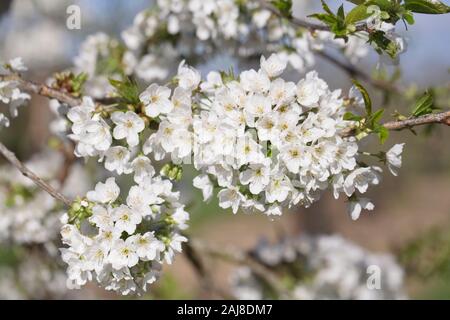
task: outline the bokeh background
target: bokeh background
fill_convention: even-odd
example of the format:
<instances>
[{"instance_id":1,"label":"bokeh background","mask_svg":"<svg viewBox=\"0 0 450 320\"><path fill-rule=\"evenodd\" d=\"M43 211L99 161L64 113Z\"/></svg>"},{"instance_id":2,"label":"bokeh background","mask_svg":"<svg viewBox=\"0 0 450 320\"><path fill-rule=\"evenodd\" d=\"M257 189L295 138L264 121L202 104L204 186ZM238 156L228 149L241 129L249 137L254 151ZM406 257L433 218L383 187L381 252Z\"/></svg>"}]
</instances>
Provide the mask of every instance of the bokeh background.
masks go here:
<instances>
[{"instance_id":1,"label":"bokeh background","mask_svg":"<svg viewBox=\"0 0 450 320\"><path fill-rule=\"evenodd\" d=\"M372 188L369 195L377 206L373 212L363 214L358 221L352 221L347 214L345 200L334 200L329 193L309 209L296 208L275 219L260 215L233 214L219 208L215 200L206 204L202 202L201 195L189 182L196 173L187 171L179 185L190 205L191 219L189 234L218 246L232 246L244 249L253 248L262 237L273 241L281 235L316 234L339 234L372 251L394 253L407 270L406 287L410 298L450 298L450 128L438 128L425 135L423 127L417 136L407 131L392 134L386 146L386 151L393 143L406 142L402 168L397 178L385 172L382 185ZM131 23L135 14L151 5L152 1L138 0L130 1L108 0L63 1L1 0L0 5L0 57L4 60L17 56L23 57L30 70L27 74L30 79L43 82L51 73L70 66L80 44L86 35L99 31L120 37L120 31ZM402 54L398 64L383 64L373 52L357 64L367 72L375 71L380 64L390 72L401 70L402 84L415 84L419 91L432 86L442 86L449 83L450 53L450 15L435 16L417 15L415 24L407 30L400 24L398 30L407 40L407 51ZM34 97L31 104L22 110L19 118L14 121L11 128L0 132L0 140L16 151L20 159L26 159L44 147L49 137L48 124L52 117L45 99ZM156 298L203 298L196 275L184 256L180 255L173 266L167 269L154 291ZM328 62L318 58L316 69L332 88L350 89L351 84L347 75ZM67 4L79 4L82 14L82 30L68 30L65 25ZM229 69L230 64L237 68L234 58L219 54L213 61L199 67L204 75L211 69ZM226 289L231 264L208 261L218 283ZM305 16L319 7L319 0L294 0L296 16ZM71 298L117 297L92 286L72 294ZM0 250L0 264L12 263L10 252L5 247ZM401 101L388 111L404 111L410 109L411 105ZM373 87L370 91L378 102L382 99ZM300 74L290 74L291 79L300 79ZM328 1L333 5L340 1Z\"/></svg>"}]
</instances>

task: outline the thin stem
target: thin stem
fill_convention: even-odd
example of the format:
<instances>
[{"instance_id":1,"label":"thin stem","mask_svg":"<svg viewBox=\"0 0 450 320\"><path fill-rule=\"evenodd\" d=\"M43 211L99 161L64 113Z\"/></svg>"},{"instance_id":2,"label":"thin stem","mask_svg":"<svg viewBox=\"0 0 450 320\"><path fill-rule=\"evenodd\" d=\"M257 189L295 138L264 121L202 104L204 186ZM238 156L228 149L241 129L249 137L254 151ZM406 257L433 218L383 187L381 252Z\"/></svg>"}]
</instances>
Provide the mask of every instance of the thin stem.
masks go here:
<instances>
[{"instance_id":1,"label":"thin stem","mask_svg":"<svg viewBox=\"0 0 450 320\"><path fill-rule=\"evenodd\" d=\"M62 201L65 205L70 206L72 202L62 194L56 190L50 185L39 177L33 172L29 169L16 157L14 153L7 148L4 144L0 142L0 153L14 166L25 176L32 180L36 185L48 193L56 199Z\"/></svg>"},{"instance_id":2,"label":"thin stem","mask_svg":"<svg viewBox=\"0 0 450 320\"><path fill-rule=\"evenodd\" d=\"M407 128L412 128L418 126L429 124L444 124L450 126L450 110L445 112L429 114L417 117L405 119L406 120L399 120L387 122L382 125L389 130L401 130ZM354 135L355 131L354 129L349 129L342 132L341 136L348 137Z\"/></svg>"},{"instance_id":3,"label":"thin stem","mask_svg":"<svg viewBox=\"0 0 450 320\"><path fill-rule=\"evenodd\" d=\"M55 99L72 107L77 106L81 104L81 100L72 96L72 95L60 91L43 84L38 84L31 81L25 80L19 75L15 74L10 74L12 75L0 76L0 81L11 81L16 82L21 89L28 92L36 94L53 99Z\"/></svg>"},{"instance_id":4,"label":"thin stem","mask_svg":"<svg viewBox=\"0 0 450 320\"><path fill-rule=\"evenodd\" d=\"M409 118L404 120L388 122L382 125L390 130L400 130L406 128L428 124L445 124L450 126L450 111L445 111L447 112L435 113L413 118Z\"/></svg>"}]
</instances>

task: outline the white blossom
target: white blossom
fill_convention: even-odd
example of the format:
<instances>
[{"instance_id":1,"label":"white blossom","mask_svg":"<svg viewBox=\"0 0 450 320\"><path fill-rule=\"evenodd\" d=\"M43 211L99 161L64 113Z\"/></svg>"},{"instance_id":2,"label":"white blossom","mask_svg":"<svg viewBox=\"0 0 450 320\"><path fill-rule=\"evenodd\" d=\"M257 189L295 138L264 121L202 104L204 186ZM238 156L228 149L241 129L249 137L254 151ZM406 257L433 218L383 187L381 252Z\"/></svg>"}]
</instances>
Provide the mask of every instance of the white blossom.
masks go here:
<instances>
[{"instance_id":1,"label":"white blossom","mask_svg":"<svg viewBox=\"0 0 450 320\"><path fill-rule=\"evenodd\" d=\"M130 152L127 148L120 146L115 146L108 149L105 154L105 168L110 171L116 171L119 175L123 173L129 173L131 170L129 161L131 156Z\"/></svg>"},{"instance_id":2,"label":"white blossom","mask_svg":"<svg viewBox=\"0 0 450 320\"><path fill-rule=\"evenodd\" d=\"M145 111L147 116L152 117L156 117L161 113L165 114L170 112L174 107L169 99L171 92L169 88L155 84L151 84L145 91L140 94L140 99L145 105Z\"/></svg>"},{"instance_id":3,"label":"white blossom","mask_svg":"<svg viewBox=\"0 0 450 320\"><path fill-rule=\"evenodd\" d=\"M129 146L133 147L139 144L139 133L144 130L145 125L143 120L135 113L131 111L127 111L126 113L120 112L114 112L111 117L112 121L116 124L116 126L113 131L113 137L119 140L125 138Z\"/></svg>"},{"instance_id":4,"label":"white blossom","mask_svg":"<svg viewBox=\"0 0 450 320\"><path fill-rule=\"evenodd\" d=\"M118 186L115 181L115 177L110 177L103 183L99 182L95 187L95 191L89 191L86 196L88 200L105 204L106 203L111 203L115 201L119 196L120 190Z\"/></svg>"},{"instance_id":5,"label":"white blossom","mask_svg":"<svg viewBox=\"0 0 450 320\"><path fill-rule=\"evenodd\" d=\"M386 151L386 159L390 172L395 176L397 176L397 170L401 167L402 161L402 155L404 144L404 143L400 144L397 144L392 147L387 153Z\"/></svg>"},{"instance_id":6,"label":"white blossom","mask_svg":"<svg viewBox=\"0 0 450 320\"><path fill-rule=\"evenodd\" d=\"M367 210L371 210L375 209L373 204L369 199L365 198L358 198L356 199L350 199L348 205L348 210L352 220L357 220L359 217L362 210L363 209Z\"/></svg>"},{"instance_id":7,"label":"white blossom","mask_svg":"<svg viewBox=\"0 0 450 320\"><path fill-rule=\"evenodd\" d=\"M282 74L287 66L287 62L281 59L278 55L274 54L272 54L267 60L263 55L261 58L261 68L266 74L269 78L273 78L278 76Z\"/></svg>"},{"instance_id":8,"label":"white blossom","mask_svg":"<svg viewBox=\"0 0 450 320\"><path fill-rule=\"evenodd\" d=\"M182 243L188 240L179 233L188 226L189 215L178 201L180 193L172 191L172 185L169 181L148 175L143 178L141 183L130 188L126 203L120 203L109 204L111 196L106 195L108 187L112 186L114 182L113 178L109 178L106 183L97 184L95 191L91 191L87 200L80 200L80 206L73 205L68 214L70 224L66 224L60 229L64 245L61 250L63 261L67 263L68 287L73 288L78 288L91 281L96 281L107 290L117 291L124 295L131 294L140 294L148 289L149 285L157 280L163 262L172 263L176 253L182 251ZM89 229L83 228L86 218L90 224ZM113 187L115 197L120 191ZM83 213L75 211L84 209Z\"/></svg>"}]
</instances>

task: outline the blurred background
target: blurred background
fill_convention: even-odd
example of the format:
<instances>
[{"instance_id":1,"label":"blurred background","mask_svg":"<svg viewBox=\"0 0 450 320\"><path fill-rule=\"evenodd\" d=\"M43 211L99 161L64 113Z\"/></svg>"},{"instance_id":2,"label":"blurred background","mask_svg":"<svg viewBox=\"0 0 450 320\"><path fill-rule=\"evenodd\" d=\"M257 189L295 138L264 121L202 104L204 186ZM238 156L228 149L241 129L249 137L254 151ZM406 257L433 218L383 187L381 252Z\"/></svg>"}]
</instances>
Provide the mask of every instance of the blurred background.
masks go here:
<instances>
[{"instance_id":1,"label":"blurred background","mask_svg":"<svg viewBox=\"0 0 450 320\"><path fill-rule=\"evenodd\" d=\"M369 195L375 203L375 210L364 214L355 222L346 213L345 199L334 200L331 194L327 194L309 209L295 208L281 217L272 219L262 215L234 214L219 208L215 199L206 204L202 201L201 193L190 184L196 173L185 171L183 180L178 186L183 192L191 214L189 234L216 247L234 247L246 250L255 247L260 240L276 241L282 236L295 236L303 234L338 234L368 250L393 254L405 270L405 284L407 297L450 299L450 150L449 146L450 128L440 128L430 131L422 127L417 136L408 131L393 133L385 146L387 151L394 143L406 142L399 177L393 177L385 171L382 184L371 189ZM152 5L152 1L139 0L131 1L107 0L54 1L34 0L15 1L1 0L0 5L0 57L2 61L21 55L29 69L27 77L36 81L43 81L54 72L70 67L80 45L87 35L100 31L120 38L120 31L132 23L134 17L139 11ZM390 74L401 69L401 84L414 84L420 91L432 86L448 86L450 62L450 15L435 16L417 15L415 24L407 30L400 24L397 31L407 39L407 51L402 54L398 64L381 64ZM22 109L19 117L12 122L11 128L0 132L0 140L16 152L20 159L28 159L46 145L50 136L49 123L53 116L45 99L34 96L29 106ZM150 297L159 298L189 298L208 297L201 289L197 275L184 256L180 255L173 266L167 269ZM341 88L345 91L352 86L348 76L329 62L318 58L316 68L332 89ZM207 259L206 264L212 269L215 282L225 289L229 286L229 279L233 264ZM82 30L67 30L66 25L66 9L71 3L81 6ZM69 292L68 298L120 298L93 286L89 286L80 291ZM234 58L219 54L216 59L206 65L198 66L204 75L211 69L228 69L230 65L238 68ZM319 0L294 0L296 16L306 16L319 7ZM372 52L357 64L369 74L381 65L378 56ZM5 244L0 250L0 265L14 267L14 252ZM401 101L389 111L410 109L412 105ZM370 92L379 104L382 97L371 87ZM8 286L0 283L1 291L9 290ZM290 74L291 79L299 79L302 75Z\"/></svg>"}]
</instances>

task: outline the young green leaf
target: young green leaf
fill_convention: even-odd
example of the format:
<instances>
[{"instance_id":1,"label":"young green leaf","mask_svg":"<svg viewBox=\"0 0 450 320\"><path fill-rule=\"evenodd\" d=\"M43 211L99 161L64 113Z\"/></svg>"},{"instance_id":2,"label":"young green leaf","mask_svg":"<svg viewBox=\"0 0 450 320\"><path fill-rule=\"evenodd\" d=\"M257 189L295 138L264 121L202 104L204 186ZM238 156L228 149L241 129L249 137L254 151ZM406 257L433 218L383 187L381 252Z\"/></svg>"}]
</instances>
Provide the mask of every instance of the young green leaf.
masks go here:
<instances>
[{"instance_id":1,"label":"young green leaf","mask_svg":"<svg viewBox=\"0 0 450 320\"><path fill-rule=\"evenodd\" d=\"M317 13L316 14L312 14L308 16L308 17L317 19L330 26L330 27L334 25L336 22L336 18L333 16L328 15L330 14Z\"/></svg>"},{"instance_id":2,"label":"young green leaf","mask_svg":"<svg viewBox=\"0 0 450 320\"><path fill-rule=\"evenodd\" d=\"M84 84L87 80L88 78L88 74L83 72L73 77L75 78L73 78L71 81L73 93L76 95L80 95Z\"/></svg>"},{"instance_id":3,"label":"young green leaf","mask_svg":"<svg viewBox=\"0 0 450 320\"><path fill-rule=\"evenodd\" d=\"M322 6L325 11L326 12L330 15L335 16L334 14L328 6L324 0L321 0Z\"/></svg>"},{"instance_id":4,"label":"young green leaf","mask_svg":"<svg viewBox=\"0 0 450 320\"><path fill-rule=\"evenodd\" d=\"M376 131L381 144L384 144L386 140L387 140L389 136L389 132L387 128L383 126L379 125L381 126L377 127Z\"/></svg>"},{"instance_id":5,"label":"young green leaf","mask_svg":"<svg viewBox=\"0 0 450 320\"><path fill-rule=\"evenodd\" d=\"M363 119L363 117L356 115L350 112L346 112L343 117L344 120L349 121L359 121Z\"/></svg>"},{"instance_id":6,"label":"young green leaf","mask_svg":"<svg viewBox=\"0 0 450 320\"><path fill-rule=\"evenodd\" d=\"M365 3L367 6L371 5L375 5L379 7L382 11L390 12L395 11L399 7L396 1L388 0L370 0Z\"/></svg>"},{"instance_id":7,"label":"young green leaf","mask_svg":"<svg viewBox=\"0 0 450 320\"><path fill-rule=\"evenodd\" d=\"M372 113L372 104L371 99L369 95L367 90L356 80L352 80L352 81L355 86L360 92L362 94L365 105L366 112L367 116L370 116Z\"/></svg>"},{"instance_id":8,"label":"young green leaf","mask_svg":"<svg viewBox=\"0 0 450 320\"><path fill-rule=\"evenodd\" d=\"M432 113L435 108L433 104L434 100L432 94L428 93L430 92L425 92L417 101L412 111L412 117L416 117Z\"/></svg>"},{"instance_id":9,"label":"young green leaf","mask_svg":"<svg viewBox=\"0 0 450 320\"><path fill-rule=\"evenodd\" d=\"M139 89L135 81L134 81L129 78L127 78L123 81L113 79L109 79L110 84L116 89L118 96L122 99L124 103L131 104L135 105L140 103L139 94Z\"/></svg>"},{"instance_id":10,"label":"young green leaf","mask_svg":"<svg viewBox=\"0 0 450 320\"><path fill-rule=\"evenodd\" d=\"M405 0L405 8L414 12L428 14L442 14L449 13L450 11L450 7L440 1L434 0L435 1L427 0Z\"/></svg>"},{"instance_id":11,"label":"young green leaf","mask_svg":"<svg viewBox=\"0 0 450 320\"><path fill-rule=\"evenodd\" d=\"M275 6L280 12L284 17L291 17L292 15L292 0L272 0L271 2L273 6Z\"/></svg>"},{"instance_id":12,"label":"young green leaf","mask_svg":"<svg viewBox=\"0 0 450 320\"><path fill-rule=\"evenodd\" d=\"M410 25L414 24L415 20L414 19L413 13L412 15L411 11L407 11L403 14L402 18Z\"/></svg>"},{"instance_id":13,"label":"young green leaf","mask_svg":"<svg viewBox=\"0 0 450 320\"><path fill-rule=\"evenodd\" d=\"M362 4L355 7L349 12L348 13L345 19L345 23L347 24L351 24L364 20L370 16L371 15L367 13L367 6L366 6Z\"/></svg>"},{"instance_id":14,"label":"young green leaf","mask_svg":"<svg viewBox=\"0 0 450 320\"><path fill-rule=\"evenodd\" d=\"M347 0L347 1L357 5L363 4L366 0Z\"/></svg>"},{"instance_id":15,"label":"young green leaf","mask_svg":"<svg viewBox=\"0 0 450 320\"><path fill-rule=\"evenodd\" d=\"M384 109L379 109L370 116L369 121L371 125L371 127L375 127L380 121L384 113Z\"/></svg>"},{"instance_id":16,"label":"young green leaf","mask_svg":"<svg viewBox=\"0 0 450 320\"><path fill-rule=\"evenodd\" d=\"M342 5L338 8L337 15L338 21L343 23L345 20L345 14L343 5Z\"/></svg>"},{"instance_id":17,"label":"young green leaf","mask_svg":"<svg viewBox=\"0 0 450 320\"><path fill-rule=\"evenodd\" d=\"M346 42L347 40L347 35L348 31L347 28L345 21L345 14L344 9L342 4L338 9L337 14L335 17L335 22L331 27L331 31L334 33L336 38L344 38Z\"/></svg>"}]
</instances>

